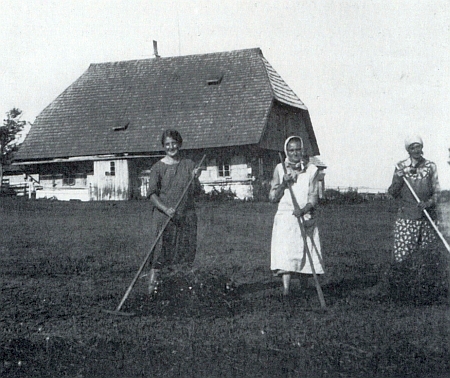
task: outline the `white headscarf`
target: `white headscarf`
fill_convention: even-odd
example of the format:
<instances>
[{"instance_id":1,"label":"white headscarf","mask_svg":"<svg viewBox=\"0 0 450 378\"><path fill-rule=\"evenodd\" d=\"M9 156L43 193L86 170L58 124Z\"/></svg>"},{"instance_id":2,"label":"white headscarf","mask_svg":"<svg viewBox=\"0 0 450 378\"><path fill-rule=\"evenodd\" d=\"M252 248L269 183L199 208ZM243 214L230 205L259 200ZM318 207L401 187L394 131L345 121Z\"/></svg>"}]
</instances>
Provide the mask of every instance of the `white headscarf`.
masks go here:
<instances>
[{"instance_id":1,"label":"white headscarf","mask_svg":"<svg viewBox=\"0 0 450 378\"><path fill-rule=\"evenodd\" d=\"M299 140L302 149L303 151L304 146L302 138L298 136L291 136L286 139L286 140L284 144L284 151L286 156L285 163L286 161L286 166L292 169L304 171L306 167L305 168L305 163L302 158L299 162L291 162L289 159L287 151L287 147L289 143L293 140Z\"/></svg>"},{"instance_id":2,"label":"white headscarf","mask_svg":"<svg viewBox=\"0 0 450 378\"><path fill-rule=\"evenodd\" d=\"M405 147L407 151L408 149L412 144L417 143L423 146L423 141L421 137L417 135L412 135L414 136L409 136L409 137L405 139Z\"/></svg>"}]
</instances>

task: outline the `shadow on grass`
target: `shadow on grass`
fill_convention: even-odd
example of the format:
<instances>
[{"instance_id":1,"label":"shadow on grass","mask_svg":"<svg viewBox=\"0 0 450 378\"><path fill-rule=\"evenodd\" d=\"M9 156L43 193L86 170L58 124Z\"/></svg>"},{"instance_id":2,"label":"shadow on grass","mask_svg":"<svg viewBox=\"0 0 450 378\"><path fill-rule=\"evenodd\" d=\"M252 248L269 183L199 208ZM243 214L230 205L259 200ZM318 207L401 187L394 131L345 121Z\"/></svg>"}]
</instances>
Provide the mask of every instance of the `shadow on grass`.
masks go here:
<instances>
[{"instance_id":1,"label":"shadow on grass","mask_svg":"<svg viewBox=\"0 0 450 378\"><path fill-rule=\"evenodd\" d=\"M375 275L369 275L367 276L348 279L344 279L338 282L332 282L325 285L322 288L325 296L340 299L344 298L349 295L352 291L357 290L363 290L373 286L378 282L378 277Z\"/></svg>"}]
</instances>

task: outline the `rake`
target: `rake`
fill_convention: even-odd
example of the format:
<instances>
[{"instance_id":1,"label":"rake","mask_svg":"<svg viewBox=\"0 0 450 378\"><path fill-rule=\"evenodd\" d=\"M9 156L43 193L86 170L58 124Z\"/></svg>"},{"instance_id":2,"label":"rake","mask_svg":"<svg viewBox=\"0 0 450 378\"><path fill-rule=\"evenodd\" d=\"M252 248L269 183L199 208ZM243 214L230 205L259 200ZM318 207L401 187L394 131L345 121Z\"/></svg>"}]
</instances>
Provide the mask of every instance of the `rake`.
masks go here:
<instances>
[{"instance_id":1,"label":"rake","mask_svg":"<svg viewBox=\"0 0 450 378\"><path fill-rule=\"evenodd\" d=\"M140 276L150 257L159 240L162 236L167 226L171 220L171 218L167 217L160 231L155 239L143 261L134 277L124 295L115 310L108 310L104 309L103 311L110 314L116 315L129 316L133 316L135 313L128 313L121 311L121 309L131 292L135 284ZM192 176L188 183L184 189L179 199L174 208L175 210L178 208L187 192L192 183L195 178L195 175ZM200 168L206 156L206 153L202 158L196 169L196 170Z\"/></svg>"},{"instance_id":2,"label":"rake","mask_svg":"<svg viewBox=\"0 0 450 378\"><path fill-rule=\"evenodd\" d=\"M320 304L322 309L326 309L326 305L322 289L319 282L313 263L312 256L307 243L307 237L306 232L304 226L304 219L302 215L298 220L299 225L301 233L304 243L305 249L311 268L317 293L318 295ZM297 201L290 183L288 183L289 190L295 210L300 210L300 207ZM287 174L287 170L281 153L279 155L283 169L284 173Z\"/></svg>"},{"instance_id":3,"label":"rake","mask_svg":"<svg viewBox=\"0 0 450 378\"><path fill-rule=\"evenodd\" d=\"M439 237L443 243L448 252L450 253L450 246L442 234L426 209L422 209L425 215L436 232ZM402 175L403 180L409 189L411 193L417 202L418 203L422 202L421 201L419 197L418 197L413 188L407 179L403 176ZM396 166L397 170L401 170L400 169L397 164Z\"/></svg>"}]
</instances>

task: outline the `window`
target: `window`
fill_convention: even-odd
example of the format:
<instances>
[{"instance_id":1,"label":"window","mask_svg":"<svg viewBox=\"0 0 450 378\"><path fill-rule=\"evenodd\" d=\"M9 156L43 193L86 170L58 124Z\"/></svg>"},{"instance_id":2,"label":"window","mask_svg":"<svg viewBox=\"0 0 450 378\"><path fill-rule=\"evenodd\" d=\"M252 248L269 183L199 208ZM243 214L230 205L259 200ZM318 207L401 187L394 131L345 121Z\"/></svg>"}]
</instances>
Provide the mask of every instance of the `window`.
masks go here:
<instances>
[{"instance_id":1,"label":"window","mask_svg":"<svg viewBox=\"0 0 450 378\"><path fill-rule=\"evenodd\" d=\"M62 185L65 186L71 186L75 185L75 176L73 175L68 175L63 177Z\"/></svg>"},{"instance_id":2,"label":"window","mask_svg":"<svg viewBox=\"0 0 450 378\"><path fill-rule=\"evenodd\" d=\"M85 173L77 173L73 174L65 174L62 179L62 185L65 186L76 186L74 185L81 186L86 186L87 184L87 174Z\"/></svg>"},{"instance_id":3,"label":"window","mask_svg":"<svg viewBox=\"0 0 450 378\"><path fill-rule=\"evenodd\" d=\"M223 74L217 73L218 74L213 74L208 77L206 81L206 82L208 86L215 85L219 85L222 81L223 78Z\"/></svg>"},{"instance_id":4,"label":"window","mask_svg":"<svg viewBox=\"0 0 450 378\"><path fill-rule=\"evenodd\" d=\"M221 82L221 78L217 78L215 79L211 79L207 80L207 84L211 86L212 85L219 85Z\"/></svg>"},{"instance_id":5,"label":"window","mask_svg":"<svg viewBox=\"0 0 450 378\"><path fill-rule=\"evenodd\" d=\"M230 165L229 160L225 159L221 159L223 160L218 160L218 171L219 177L230 177Z\"/></svg>"},{"instance_id":6,"label":"window","mask_svg":"<svg viewBox=\"0 0 450 378\"><path fill-rule=\"evenodd\" d=\"M115 176L115 162L111 161L110 164L110 170L105 172L105 175L108 176Z\"/></svg>"},{"instance_id":7,"label":"window","mask_svg":"<svg viewBox=\"0 0 450 378\"><path fill-rule=\"evenodd\" d=\"M39 183L43 184L46 187L52 186L53 187L68 186L72 186L83 187L87 185L87 173L80 173L66 172L63 174L44 174L40 175Z\"/></svg>"},{"instance_id":8,"label":"window","mask_svg":"<svg viewBox=\"0 0 450 378\"><path fill-rule=\"evenodd\" d=\"M113 127L113 130L116 131L123 131L127 130L128 127L130 122L127 122L122 125L117 126Z\"/></svg>"}]
</instances>

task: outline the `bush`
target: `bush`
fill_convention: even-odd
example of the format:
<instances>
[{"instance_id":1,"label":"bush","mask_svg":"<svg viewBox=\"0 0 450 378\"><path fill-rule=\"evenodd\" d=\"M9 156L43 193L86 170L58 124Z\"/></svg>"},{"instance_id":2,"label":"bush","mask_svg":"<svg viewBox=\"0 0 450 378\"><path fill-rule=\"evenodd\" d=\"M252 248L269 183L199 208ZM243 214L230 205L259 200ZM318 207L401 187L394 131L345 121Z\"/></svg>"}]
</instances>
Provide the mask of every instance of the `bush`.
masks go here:
<instances>
[{"instance_id":1,"label":"bush","mask_svg":"<svg viewBox=\"0 0 450 378\"><path fill-rule=\"evenodd\" d=\"M213 186L213 190L209 192L208 193L204 192L199 196L199 200L212 201L226 201L233 200L236 198L236 194L230 189L220 188L220 190L219 190L214 187Z\"/></svg>"},{"instance_id":2,"label":"bush","mask_svg":"<svg viewBox=\"0 0 450 378\"><path fill-rule=\"evenodd\" d=\"M342 205L345 204L359 204L367 201L362 195L358 193L357 189L350 188L345 192L339 192L338 190L330 189L325 190L325 195L323 199L319 199L321 204L328 204L330 203Z\"/></svg>"},{"instance_id":3,"label":"bush","mask_svg":"<svg viewBox=\"0 0 450 378\"><path fill-rule=\"evenodd\" d=\"M0 197L12 197L16 196L16 194L15 190L9 187L1 187L0 190Z\"/></svg>"}]
</instances>

